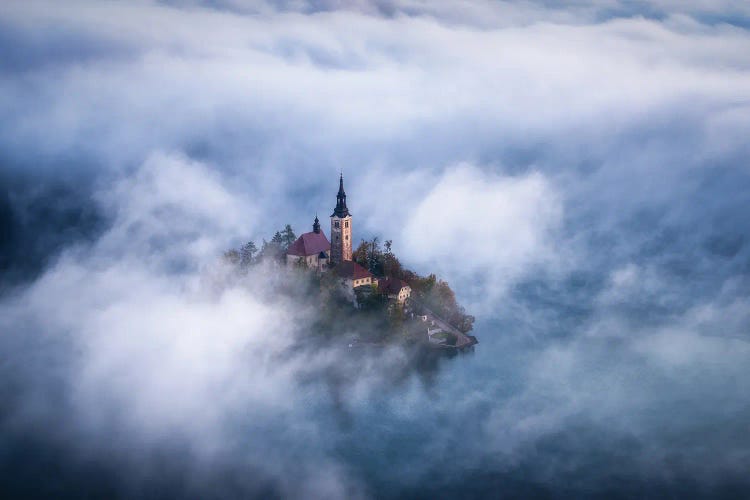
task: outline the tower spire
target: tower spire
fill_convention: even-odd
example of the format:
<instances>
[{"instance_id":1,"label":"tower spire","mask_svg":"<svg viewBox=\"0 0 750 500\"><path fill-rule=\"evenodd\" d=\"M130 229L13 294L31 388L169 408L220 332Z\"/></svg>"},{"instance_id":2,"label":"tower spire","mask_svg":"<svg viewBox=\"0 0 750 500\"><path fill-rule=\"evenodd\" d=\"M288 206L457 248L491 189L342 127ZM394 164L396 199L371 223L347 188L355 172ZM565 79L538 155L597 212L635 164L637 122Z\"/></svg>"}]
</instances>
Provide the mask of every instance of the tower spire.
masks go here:
<instances>
[{"instance_id":1,"label":"tower spire","mask_svg":"<svg viewBox=\"0 0 750 500\"><path fill-rule=\"evenodd\" d=\"M337 203L332 216L336 216L342 218L350 215L348 209L346 205L346 194L344 190L343 179L343 171L340 175L340 181L339 188L337 196Z\"/></svg>"},{"instance_id":2,"label":"tower spire","mask_svg":"<svg viewBox=\"0 0 750 500\"><path fill-rule=\"evenodd\" d=\"M352 261L352 218L346 204L346 195L343 183L343 171L339 179L339 187L336 206L331 217L331 263L335 265L345 261Z\"/></svg>"},{"instance_id":3,"label":"tower spire","mask_svg":"<svg viewBox=\"0 0 750 500\"><path fill-rule=\"evenodd\" d=\"M318 217L316 212L315 220L314 218L313 231L315 233L320 233L320 226Z\"/></svg>"}]
</instances>

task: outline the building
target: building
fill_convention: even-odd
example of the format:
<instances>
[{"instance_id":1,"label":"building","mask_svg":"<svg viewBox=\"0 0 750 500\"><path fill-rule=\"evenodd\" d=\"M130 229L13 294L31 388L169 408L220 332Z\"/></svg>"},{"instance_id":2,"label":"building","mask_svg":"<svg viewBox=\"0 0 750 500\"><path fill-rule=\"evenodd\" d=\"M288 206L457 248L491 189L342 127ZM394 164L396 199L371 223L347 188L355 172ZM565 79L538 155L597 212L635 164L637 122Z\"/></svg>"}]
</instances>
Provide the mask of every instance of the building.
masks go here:
<instances>
[{"instance_id":1,"label":"building","mask_svg":"<svg viewBox=\"0 0 750 500\"><path fill-rule=\"evenodd\" d=\"M331 245L330 260L333 265L352 260L352 217L348 210L346 203L346 196L343 184L343 174L341 174L339 190L337 196L337 203L331 218Z\"/></svg>"},{"instance_id":2,"label":"building","mask_svg":"<svg viewBox=\"0 0 750 500\"><path fill-rule=\"evenodd\" d=\"M372 285L378 282L375 277L365 268L353 261L350 260L339 263L334 269L334 273L341 278L347 288L355 288L362 286Z\"/></svg>"},{"instance_id":3,"label":"building","mask_svg":"<svg viewBox=\"0 0 750 500\"><path fill-rule=\"evenodd\" d=\"M395 278L386 278L378 280L378 289L379 293L386 295L389 299L393 299L402 305L410 297L411 289L409 285L402 280Z\"/></svg>"},{"instance_id":4,"label":"building","mask_svg":"<svg viewBox=\"0 0 750 500\"><path fill-rule=\"evenodd\" d=\"M411 287L402 280L395 278L377 278L365 268L352 260L352 217L347 207L342 174L339 180L339 187L336 206L331 216L331 242L321 230L320 223L316 215L312 231L301 235L287 250L286 261L289 266L300 265L321 271L331 267L343 286L350 290L363 286L377 285L377 293L385 295L403 305L411 294Z\"/></svg>"},{"instance_id":5,"label":"building","mask_svg":"<svg viewBox=\"0 0 750 500\"><path fill-rule=\"evenodd\" d=\"M325 235L321 230L318 218L316 215L313 226L313 231L303 234L288 248L286 257L288 265L304 265L311 268L322 270L328 265L330 258L331 245Z\"/></svg>"}]
</instances>

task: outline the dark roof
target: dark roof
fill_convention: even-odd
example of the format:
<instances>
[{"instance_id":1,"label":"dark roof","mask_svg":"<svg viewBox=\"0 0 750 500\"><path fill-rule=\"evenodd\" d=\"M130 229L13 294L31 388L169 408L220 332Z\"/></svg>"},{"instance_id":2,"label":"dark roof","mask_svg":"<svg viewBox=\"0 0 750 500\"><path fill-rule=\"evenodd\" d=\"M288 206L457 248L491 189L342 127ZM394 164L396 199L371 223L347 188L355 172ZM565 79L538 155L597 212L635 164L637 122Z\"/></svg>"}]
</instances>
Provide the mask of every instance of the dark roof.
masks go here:
<instances>
[{"instance_id":1,"label":"dark roof","mask_svg":"<svg viewBox=\"0 0 750 500\"><path fill-rule=\"evenodd\" d=\"M316 233L320 233L321 228L320 227L319 220L316 213L316 215L314 221L313 228L313 232Z\"/></svg>"},{"instance_id":2,"label":"dark roof","mask_svg":"<svg viewBox=\"0 0 750 500\"><path fill-rule=\"evenodd\" d=\"M374 276L369 271L353 261L344 261L337 264L334 271L340 276L348 279L352 279L356 280Z\"/></svg>"},{"instance_id":3,"label":"dark roof","mask_svg":"<svg viewBox=\"0 0 750 500\"><path fill-rule=\"evenodd\" d=\"M402 280L395 278L385 278L378 281L378 290L382 293L393 294L397 294L405 287L410 286Z\"/></svg>"},{"instance_id":4,"label":"dark roof","mask_svg":"<svg viewBox=\"0 0 750 500\"><path fill-rule=\"evenodd\" d=\"M330 244L322 230L321 232L310 232L302 234L287 250L287 254L298 256L307 256L316 255L322 252L326 252L330 251Z\"/></svg>"},{"instance_id":5,"label":"dark roof","mask_svg":"<svg viewBox=\"0 0 750 500\"><path fill-rule=\"evenodd\" d=\"M341 174L340 179L340 184L337 196L337 203L333 213L331 217L335 216L341 218L343 218L350 215L350 214L346 205L346 194L344 190L343 183L343 174Z\"/></svg>"}]
</instances>

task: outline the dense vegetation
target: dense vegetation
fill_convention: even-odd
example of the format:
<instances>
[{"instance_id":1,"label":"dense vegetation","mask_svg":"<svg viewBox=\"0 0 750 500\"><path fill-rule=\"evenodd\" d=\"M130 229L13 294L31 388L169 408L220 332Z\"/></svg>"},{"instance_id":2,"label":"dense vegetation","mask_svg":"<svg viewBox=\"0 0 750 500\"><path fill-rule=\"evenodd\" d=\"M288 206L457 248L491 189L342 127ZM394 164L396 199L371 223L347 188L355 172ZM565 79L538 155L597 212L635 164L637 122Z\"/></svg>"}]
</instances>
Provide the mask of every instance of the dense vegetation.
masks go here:
<instances>
[{"instance_id":1,"label":"dense vegetation","mask_svg":"<svg viewBox=\"0 0 750 500\"><path fill-rule=\"evenodd\" d=\"M353 253L353 260L367 269L378 278L388 277L404 280L413 290L406 309L398 306L376 291L376 287L358 287L354 293L348 293L339 286L336 276L332 273L307 273L294 279L303 280L307 296L318 295L316 299L320 313L313 329L323 337L354 331L365 335L367 341L382 341L395 338L408 339L424 335L424 326L408 320L406 312L419 314L426 308L441 317L461 331L467 333L473 328L474 319L456 301L455 294L446 281L439 279L433 274L422 276L404 267L392 251L392 241L387 239L381 249L378 237L370 241L362 241ZM226 251L223 258L230 263L244 269L265 261L284 263L286 250L297 238L289 223L282 230L276 232L270 241L263 240L259 249L253 240L239 248Z\"/></svg>"},{"instance_id":2,"label":"dense vegetation","mask_svg":"<svg viewBox=\"0 0 750 500\"><path fill-rule=\"evenodd\" d=\"M462 332L467 333L472 329L475 318L466 313L465 309L456 302L455 294L446 281L437 278L435 274L423 276L403 267L398 259L392 252L392 240L386 240L382 250L377 237L369 241L362 240L358 247L353 253L353 260L366 268L377 277L391 277L400 279L408 283L412 290L411 299L416 308L426 307L443 318Z\"/></svg>"},{"instance_id":3,"label":"dense vegetation","mask_svg":"<svg viewBox=\"0 0 750 500\"><path fill-rule=\"evenodd\" d=\"M250 241L238 249L231 249L224 253L224 258L229 262L246 266L268 259L282 261L286 252L289 247L297 238L290 224L288 224L281 230L276 232L272 237L270 242L264 239L259 250L254 242Z\"/></svg>"}]
</instances>

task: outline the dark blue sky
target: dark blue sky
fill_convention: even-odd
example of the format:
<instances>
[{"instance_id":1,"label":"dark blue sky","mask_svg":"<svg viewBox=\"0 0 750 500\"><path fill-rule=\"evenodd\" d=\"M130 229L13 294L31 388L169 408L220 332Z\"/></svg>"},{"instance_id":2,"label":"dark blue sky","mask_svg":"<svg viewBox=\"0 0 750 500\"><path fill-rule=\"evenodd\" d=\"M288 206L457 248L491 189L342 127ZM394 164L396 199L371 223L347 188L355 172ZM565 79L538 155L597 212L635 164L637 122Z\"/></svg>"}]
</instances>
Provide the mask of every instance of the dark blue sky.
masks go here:
<instances>
[{"instance_id":1,"label":"dark blue sky","mask_svg":"<svg viewBox=\"0 0 750 500\"><path fill-rule=\"evenodd\" d=\"M750 61L749 5L727 1L578 2L564 8L553 2L225 2L7 1L0 8L0 324L5 386L0 438L9 451L0 463L14 493L38 492L33 478L48 476L46 494L61 492L135 496L431 497L532 496L746 496L748 492L750 390L750 218ZM355 237L390 239L406 266L444 276L476 319L477 352L441 362L434 373L394 377L408 362L397 348L360 360L338 349L299 353L291 347L304 338L311 304L266 294L272 276L261 273L237 282L215 263L222 251L249 239L259 241L289 221L299 233L333 209L340 170L345 178Z\"/></svg>"}]
</instances>

